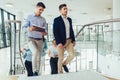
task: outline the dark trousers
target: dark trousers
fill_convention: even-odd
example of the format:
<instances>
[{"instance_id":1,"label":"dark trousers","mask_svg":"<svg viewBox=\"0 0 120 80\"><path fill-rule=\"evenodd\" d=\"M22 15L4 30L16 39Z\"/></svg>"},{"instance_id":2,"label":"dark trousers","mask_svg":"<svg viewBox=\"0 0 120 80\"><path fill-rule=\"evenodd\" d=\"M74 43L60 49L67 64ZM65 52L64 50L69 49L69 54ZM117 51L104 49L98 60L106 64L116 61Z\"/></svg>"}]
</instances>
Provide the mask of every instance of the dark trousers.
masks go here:
<instances>
[{"instance_id":1,"label":"dark trousers","mask_svg":"<svg viewBox=\"0 0 120 80\"><path fill-rule=\"evenodd\" d=\"M25 65L27 72L27 76L33 76L32 63L31 61L26 61L28 60L25 61Z\"/></svg>"},{"instance_id":2,"label":"dark trousers","mask_svg":"<svg viewBox=\"0 0 120 80\"><path fill-rule=\"evenodd\" d=\"M51 73L52 74L58 74L58 58L52 58L51 56L50 61Z\"/></svg>"}]
</instances>

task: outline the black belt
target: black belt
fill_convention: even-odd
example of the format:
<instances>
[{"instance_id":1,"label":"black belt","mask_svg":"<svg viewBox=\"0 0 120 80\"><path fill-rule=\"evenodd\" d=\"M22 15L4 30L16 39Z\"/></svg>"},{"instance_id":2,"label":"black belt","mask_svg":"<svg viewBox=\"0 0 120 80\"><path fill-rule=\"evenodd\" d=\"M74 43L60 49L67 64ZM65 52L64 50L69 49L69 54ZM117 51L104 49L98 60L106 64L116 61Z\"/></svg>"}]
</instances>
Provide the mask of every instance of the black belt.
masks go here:
<instances>
[{"instance_id":1,"label":"black belt","mask_svg":"<svg viewBox=\"0 0 120 80\"><path fill-rule=\"evenodd\" d=\"M58 59L58 57L51 57L51 59Z\"/></svg>"},{"instance_id":2,"label":"black belt","mask_svg":"<svg viewBox=\"0 0 120 80\"><path fill-rule=\"evenodd\" d=\"M38 38L28 37L31 39L39 40L43 40L43 38Z\"/></svg>"}]
</instances>

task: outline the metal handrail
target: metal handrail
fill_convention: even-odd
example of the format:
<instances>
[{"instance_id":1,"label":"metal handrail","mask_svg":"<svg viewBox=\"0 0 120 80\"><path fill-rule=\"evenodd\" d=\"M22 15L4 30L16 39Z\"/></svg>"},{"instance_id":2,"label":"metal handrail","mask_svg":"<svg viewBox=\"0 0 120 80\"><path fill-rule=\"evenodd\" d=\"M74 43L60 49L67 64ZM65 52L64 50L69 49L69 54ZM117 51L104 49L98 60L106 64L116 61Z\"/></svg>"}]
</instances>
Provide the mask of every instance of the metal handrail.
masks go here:
<instances>
[{"instance_id":1,"label":"metal handrail","mask_svg":"<svg viewBox=\"0 0 120 80\"><path fill-rule=\"evenodd\" d=\"M117 19L110 19L98 21L91 23L83 25L83 26L80 30L76 35L75 37L77 38L77 37L85 27L92 25L100 24L105 23L116 22L120 22L120 18L115 18Z\"/></svg>"},{"instance_id":2,"label":"metal handrail","mask_svg":"<svg viewBox=\"0 0 120 80\"><path fill-rule=\"evenodd\" d=\"M21 25L21 21L19 20L9 20L5 22L10 23L20 23Z\"/></svg>"},{"instance_id":3,"label":"metal handrail","mask_svg":"<svg viewBox=\"0 0 120 80\"><path fill-rule=\"evenodd\" d=\"M19 47L19 52L21 52L21 42L20 41L21 40L21 21L20 20L8 20L8 21L4 21L9 24L11 23L19 23L19 36L18 37L19 37L19 40L18 43L19 43L19 46L18 47ZM25 68L24 63L23 64L22 55L20 53L19 56L20 56L20 60L21 60L21 62L24 68ZM14 71L15 71L15 62L14 62ZM11 46L11 49L12 49L12 46ZM14 53L14 56L16 53ZM10 25L10 27L12 26ZM17 37L15 36L15 38ZM16 45L15 43L14 45ZM16 30L15 31L16 32ZM15 72L14 73L15 74ZM16 33L15 33L16 34ZM15 56L16 57L16 56ZM14 59L15 59L15 58ZM15 61L15 60L14 60Z\"/></svg>"},{"instance_id":4,"label":"metal handrail","mask_svg":"<svg viewBox=\"0 0 120 80\"><path fill-rule=\"evenodd\" d=\"M2 8L0 8L0 10L2 10L7 13L12 15L15 16L15 15L9 12Z\"/></svg>"}]
</instances>

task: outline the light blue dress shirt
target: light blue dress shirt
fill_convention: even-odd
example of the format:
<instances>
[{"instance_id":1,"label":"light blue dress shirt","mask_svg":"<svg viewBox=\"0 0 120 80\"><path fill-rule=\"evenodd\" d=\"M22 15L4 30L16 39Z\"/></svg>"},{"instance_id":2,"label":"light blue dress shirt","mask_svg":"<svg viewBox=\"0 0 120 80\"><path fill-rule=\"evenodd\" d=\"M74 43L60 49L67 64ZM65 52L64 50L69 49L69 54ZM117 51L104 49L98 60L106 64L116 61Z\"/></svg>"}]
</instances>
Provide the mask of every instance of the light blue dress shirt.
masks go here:
<instances>
[{"instance_id":1,"label":"light blue dress shirt","mask_svg":"<svg viewBox=\"0 0 120 80\"><path fill-rule=\"evenodd\" d=\"M23 30L28 33L28 37L38 38L42 38L42 36L41 32L35 31L30 32L28 28L32 26L36 26L45 28L46 33L47 31L47 24L45 18L41 16L37 16L34 14L30 14L32 15L27 15L29 16L25 19L23 27Z\"/></svg>"}]
</instances>

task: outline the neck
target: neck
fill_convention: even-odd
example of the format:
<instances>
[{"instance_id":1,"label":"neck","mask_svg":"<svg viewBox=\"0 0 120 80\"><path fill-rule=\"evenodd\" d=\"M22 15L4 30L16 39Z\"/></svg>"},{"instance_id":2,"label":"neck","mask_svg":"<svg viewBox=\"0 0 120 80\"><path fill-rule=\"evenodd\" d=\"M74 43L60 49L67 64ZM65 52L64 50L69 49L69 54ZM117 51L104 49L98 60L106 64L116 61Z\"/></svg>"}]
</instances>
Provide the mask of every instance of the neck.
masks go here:
<instances>
[{"instance_id":1,"label":"neck","mask_svg":"<svg viewBox=\"0 0 120 80\"><path fill-rule=\"evenodd\" d=\"M36 16L40 16L40 14L36 12L35 13Z\"/></svg>"},{"instance_id":2,"label":"neck","mask_svg":"<svg viewBox=\"0 0 120 80\"><path fill-rule=\"evenodd\" d=\"M68 16L63 14L61 15L66 18Z\"/></svg>"}]
</instances>

